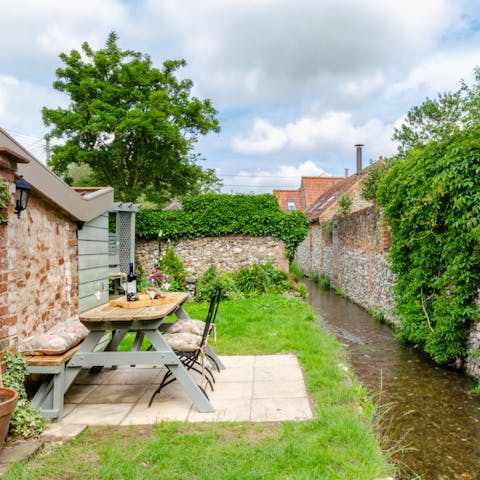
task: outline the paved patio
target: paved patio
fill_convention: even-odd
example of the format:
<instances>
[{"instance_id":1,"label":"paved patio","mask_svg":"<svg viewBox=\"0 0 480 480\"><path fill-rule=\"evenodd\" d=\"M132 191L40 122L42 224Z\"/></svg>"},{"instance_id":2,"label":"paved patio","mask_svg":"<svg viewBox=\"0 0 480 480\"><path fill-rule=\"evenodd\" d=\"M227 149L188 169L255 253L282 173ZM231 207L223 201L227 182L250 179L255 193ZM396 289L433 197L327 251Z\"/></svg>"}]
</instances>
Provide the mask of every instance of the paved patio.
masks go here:
<instances>
[{"instance_id":1,"label":"paved patio","mask_svg":"<svg viewBox=\"0 0 480 480\"><path fill-rule=\"evenodd\" d=\"M165 388L156 397L150 409L147 403L164 374L164 368L154 368L150 366L120 367L116 370L106 369L97 374L91 374L83 369L66 395L64 415L62 421L50 425L53 430L69 425L134 425L150 424L165 420L172 420L192 422L235 421L265 422L274 421L295 421L311 419L313 416L299 363L295 355L280 355L244 356L226 356L220 357L227 368L216 374L215 391L206 390L216 412L208 413L199 413L176 381Z\"/></svg>"},{"instance_id":2,"label":"paved patio","mask_svg":"<svg viewBox=\"0 0 480 480\"><path fill-rule=\"evenodd\" d=\"M227 369L215 374L216 382L214 391L207 391L216 412L210 413L201 413L196 410L178 383L174 382L157 395L152 406L148 409L148 402L164 373L164 368L154 368L150 366L120 367L116 370L106 369L97 374L91 374L83 369L67 393L64 415L61 421L50 424L38 440L30 440L7 446L0 453L0 476L12 462L17 462L31 455L46 442L61 442L76 436L89 425L142 425L171 420L194 422L245 421L254 422L301 421L313 418L301 368L297 359L293 354L254 356L220 356Z\"/></svg>"}]
</instances>

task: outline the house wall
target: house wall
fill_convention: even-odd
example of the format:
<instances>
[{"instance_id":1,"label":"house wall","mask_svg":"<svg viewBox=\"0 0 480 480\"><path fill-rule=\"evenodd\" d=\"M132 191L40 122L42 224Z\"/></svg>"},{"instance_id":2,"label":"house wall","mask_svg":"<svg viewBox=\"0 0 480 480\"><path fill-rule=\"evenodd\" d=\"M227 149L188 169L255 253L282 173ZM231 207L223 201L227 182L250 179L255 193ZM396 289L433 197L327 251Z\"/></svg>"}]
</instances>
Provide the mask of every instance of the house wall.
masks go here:
<instances>
[{"instance_id":1,"label":"house wall","mask_svg":"<svg viewBox=\"0 0 480 480\"><path fill-rule=\"evenodd\" d=\"M27 210L22 212L19 219L14 212L14 179L12 173L1 170L1 176L11 183L11 205L8 209L8 223L0 225L0 351L15 350L16 343L23 338L37 331L44 331L56 324L69 318L77 313L78 301L78 274L76 224L33 193L31 194Z\"/></svg>"},{"instance_id":2,"label":"house wall","mask_svg":"<svg viewBox=\"0 0 480 480\"><path fill-rule=\"evenodd\" d=\"M288 261L285 255L285 246L284 242L271 237L259 237L236 235L230 235L222 237L211 237L195 239L184 239L171 243L183 263L184 267L188 274L196 278L202 275L211 265L215 265L218 271L231 272L255 264L263 264L270 260L278 268L288 272ZM159 256L158 240L147 241L136 239L136 258L141 262L143 270L147 275L153 268ZM167 247L167 243L162 243L162 252Z\"/></svg>"}]
</instances>

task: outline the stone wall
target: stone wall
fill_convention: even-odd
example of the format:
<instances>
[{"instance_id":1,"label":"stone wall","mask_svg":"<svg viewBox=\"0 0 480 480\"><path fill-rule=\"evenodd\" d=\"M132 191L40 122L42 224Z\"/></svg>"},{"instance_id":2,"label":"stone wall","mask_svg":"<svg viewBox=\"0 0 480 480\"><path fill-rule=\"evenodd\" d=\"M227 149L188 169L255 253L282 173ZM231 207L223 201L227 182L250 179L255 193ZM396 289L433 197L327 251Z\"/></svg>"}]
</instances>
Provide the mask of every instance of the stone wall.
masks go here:
<instances>
[{"instance_id":1,"label":"stone wall","mask_svg":"<svg viewBox=\"0 0 480 480\"><path fill-rule=\"evenodd\" d=\"M78 308L78 265L76 224L63 215L58 208L54 208L33 193L30 198L27 210L22 212L19 219L13 211L14 177L3 170L2 176L12 183L12 198L11 205L8 209L8 222L0 227L0 351L15 350L17 341L38 331L42 332L75 314Z\"/></svg>"},{"instance_id":2,"label":"stone wall","mask_svg":"<svg viewBox=\"0 0 480 480\"><path fill-rule=\"evenodd\" d=\"M370 207L345 215L338 215L334 217L329 231L327 222L311 224L309 234L297 250L295 260L308 276L325 274L330 277L332 285L342 290L349 298L369 311L381 313L387 321L394 324L397 320L393 313L394 300L392 289L394 278L389 268L387 256L390 240L389 231L375 207Z\"/></svg>"},{"instance_id":3,"label":"stone wall","mask_svg":"<svg viewBox=\"0 0 480 480\"><path fill-rule=\"evenodd\" d=\"M465 363L465 368L468 374L475 378L480 379L480 320L479 320L473 324L470 330L470 333L467 342L467 357ZM480 289L476 304L480 312Z\"/></svg>"},{"instance_id":4,"label":"stone wall","mask_svg":"<svg viewBox=\"0 0 480 480\"><path fill-rule=\"evenodd\" d=\"M191 277L199 278L210 266L215 265L218 271L227 272L233 272L243 267L247 267L256 264L263 264L270 261L274 264L276 268L288 271L288 261L285 255L285 246L284 242L271 237L260 237L237 235L229 235L222 237L210 237L194 239L183 239L171 243L183 263L185 269ZM152 270L160 254L157 240L148 241L136 239L136 256L146 275ZM167 247L167 243L161 243L162 255Z\"/></svg>"},{"instance_id":5,"label":"stone wall","mask_svg":"<svg viewBox=\"0 0 480 480\"><path fill-rule=\"evenodd\" d=\"M389 229L382 216L373 206L346 216L334 216L331 241L325 233L325 224L313 223L310 227L310 232L297 250L295 260L308 276L325 274L330 277L332 286L337 287L353 301L369 311L381 314L390 324L397 325L399 321L394 314L394 303L393 286L395 278L389 267L388 254L391 241ZM475 378L480 379L480 320L472 325L467 343L467 356L465 360L465 371ZM480 290L477 304L480 311Z\"/></svg>"}]
</instances>

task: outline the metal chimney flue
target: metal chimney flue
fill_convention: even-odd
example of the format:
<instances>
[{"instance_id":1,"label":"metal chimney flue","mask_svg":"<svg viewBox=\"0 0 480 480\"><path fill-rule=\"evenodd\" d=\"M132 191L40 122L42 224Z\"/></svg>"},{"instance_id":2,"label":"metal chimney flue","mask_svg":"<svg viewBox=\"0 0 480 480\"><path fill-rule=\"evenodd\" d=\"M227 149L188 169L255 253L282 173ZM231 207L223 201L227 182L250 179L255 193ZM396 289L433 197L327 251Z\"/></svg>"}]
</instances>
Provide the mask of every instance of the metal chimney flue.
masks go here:
<instances>
[{"instance_id":1,"label":"metal chimney flue","mask_svg":"<svg viewBox=\"0 0 480 480\"><path fill-rule=\"evenodd\" d=\"M361 175L362 171L362 146L363 148L364 144L356 144L354 145L356 148L356 173L357 175Z\"/></svg>"}]
</instances>

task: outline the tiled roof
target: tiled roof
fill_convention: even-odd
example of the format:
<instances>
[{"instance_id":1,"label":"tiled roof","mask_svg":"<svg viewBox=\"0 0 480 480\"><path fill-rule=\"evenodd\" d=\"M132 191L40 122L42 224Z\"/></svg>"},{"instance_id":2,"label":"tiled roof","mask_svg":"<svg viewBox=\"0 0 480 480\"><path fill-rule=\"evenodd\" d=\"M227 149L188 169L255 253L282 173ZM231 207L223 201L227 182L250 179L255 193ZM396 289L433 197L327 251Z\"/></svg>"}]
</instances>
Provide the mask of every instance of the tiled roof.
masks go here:
<instances>
[{"instance_id":1,"label":"tiled roof","mask_svg":"<svg viewBox=\"0 0 480 480\"><path fill-rule=\"evenodd\" d=\"M361 177L355 174L342 179L335 184L328 190L321 195L314 203L305 210L306 215L312 220L316 220L323 221L331 219L338 209L338 198L343 194L350 194L349 197L357 193L361 187Z\"/></svg>"},{"instance_id":2,"label":"tiled roof","mask_svg":"<svg viewBox=\"0 0 480 480\"><path fill-rule=\"evenodd\" d=\"M324 193L331 188L337 183L343 179L343 177L302 177L301 185L300 190L303 190L303 193L305 201L305 208L309 207Z\"/></svg>"},{"instance_id":3,"label":"tiled roof","mask_svg":"<svg viewBox=\"0 0 480 480\"><path fill-rule=\"evenodd\" d=\"M301 211L305 210L305 203L302 191L300 189L296 190L274 190L273 193L276 197L278 201L280 208L285 211L288 211L288 202L294 201L295 205L295 209Z\"/></svg>"},{"instance_id":4,"label":"tiled roof","mask_svg":"<svg viewBox=\"0 0 480 480\"><path fill-rule=\"evenodd\" d=\"M326 191L330 189L335 184L343 179L343 177L320 177L302 177L300 188L295 190L274 190L273 193L276 197L282 210L288 211L288 201L294 201L296 210L304 211L318 198Z\"/></svg>"}]
</instances>

